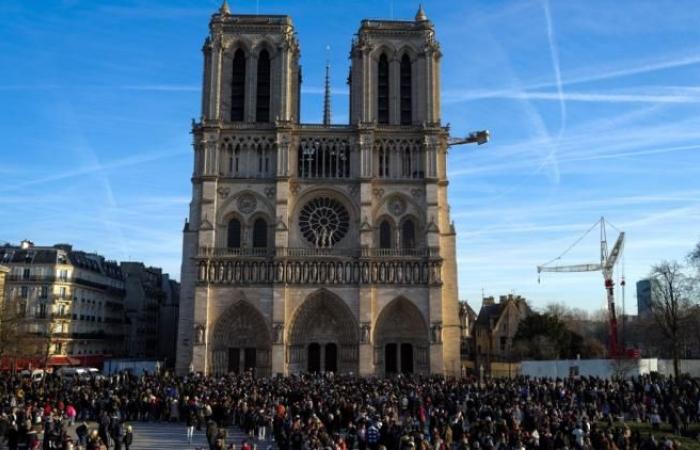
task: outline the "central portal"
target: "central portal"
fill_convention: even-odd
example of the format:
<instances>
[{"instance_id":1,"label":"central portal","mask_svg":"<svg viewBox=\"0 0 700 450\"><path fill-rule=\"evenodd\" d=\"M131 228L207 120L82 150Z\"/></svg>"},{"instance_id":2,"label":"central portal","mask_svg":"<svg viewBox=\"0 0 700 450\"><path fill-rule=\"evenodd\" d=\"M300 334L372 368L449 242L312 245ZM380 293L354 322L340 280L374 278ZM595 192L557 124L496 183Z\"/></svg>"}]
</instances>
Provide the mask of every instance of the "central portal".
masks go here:
<instances>
[{"instance_id":1,"label":"central portal","mask_svg":"<svg viewBox=\"0 0 700 450\"><path fill-rule=\"evenodd\" d=\"M311 373L315 373L323 371L328 372L337 372L338 365L337 356L337 345L334 343L327 343L323 347L318 343L312 343L308 345L307 358L307 371Z\"/></svg>"},{"instance_id":2,"label":"central portal","mask_svg":"<svg viewBox=\"0 0 700 450\"><path fill-rule=\"evenodd\" d=\"M347 305L337 296L326 290L321 290L307 297L297 309L290 328L288 352L289 356L289 373L310 372L322 372L357 373L358 367L358 354L359 332L356 320Z\"/></svg>"}]
</instances>

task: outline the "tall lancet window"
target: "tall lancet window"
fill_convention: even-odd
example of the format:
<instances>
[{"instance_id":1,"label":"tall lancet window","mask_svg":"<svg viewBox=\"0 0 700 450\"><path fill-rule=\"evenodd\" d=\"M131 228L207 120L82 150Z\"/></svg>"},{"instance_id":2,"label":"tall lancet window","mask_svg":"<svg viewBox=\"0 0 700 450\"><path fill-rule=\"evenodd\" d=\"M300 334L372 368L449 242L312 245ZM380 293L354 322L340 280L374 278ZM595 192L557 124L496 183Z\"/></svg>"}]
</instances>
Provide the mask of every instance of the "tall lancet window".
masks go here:
<instances>
[{"instance_id":1,"label":"tall lancet window","mask_svg":"<svg viewBox=\"0 0 700 450\"><path fill-rule=\"evenodd\" d=\"M256 122L270 122L270 80L271 76L270 71L270 58L267 50L262 50L258 56L257 79L257 87L256 118Z\"/></svg>"},{"instance_id":2,"label":"tall lancet window","mask_svg":"<svg viewBox=\"0 0 700 450\"><path fill-rule=\"evenodd\" d=\"M377 100L377 121L381 124L389 124L389 63L386 55L382 54L379 59L378 66Z\"/></svg>"},{"instance_id":3,"label":"tall lancet window","mask_svg":"<svg viewBox=\"0 0 700 450\"><path fill-rule=\"evenodd\" d=\"M246 61L245 55L242 49L238 49L235 54L233 60L232 76L231 95L231 121L244 121L245 90Z\"/></svg>"},{"instance_id":4,"label":"tall lancet window","mask_svg":"<svg viewBox=\"0 0 700 450\"><path fill-rule=\"evenodd\" d=\"M241 248L241 222L237 219L234 218L229 221L227 228L227 248Z\"/></svg>"},{"instance_id":5,"label":"tall lancet window","mask_svg":"<svg viewBox=\"0 0 700 450\"><path fill-rule=\"evenodd\" d=\"M415 225L411 219L407 219L403 222L401 231L402 247L405 249L411 249L415 248L416 244L415 231Z\"/></svg>"},{"instance_id":6,"label":"tall lancet window","mask_svg":"<svg viewBox=\"0 0 700 450\"><path fill-rule=\"evenodd\" d=\"M267 223L263 218L259 218L255 220L253 228L253 248L263 248L267 247L268 235L268 228Z\"/></svg>"},{"instance_id":7,"label":"tall lancet window","mask_svg":"<svg viewBox=\"0 0 700 450\"><path fill-rule=\"evenodd\" d=\"M410 125L412 122L412 99L411 95L412 91L411 68L411 64L410 57L406 54L404 54L400 63L400 121L401 125Z\"/></svg>"},{"instance_id":8,"label":"tall lancet window","mask_svg":"<svg viewBox=\"0 0 700 450\"><path fill-rule=\"evenodd\" d=\"M381 222L379 229L379 247L382 249L388 249L392 248L392 228L390 224L387 220Z\"/></svg>"}]
</instances>

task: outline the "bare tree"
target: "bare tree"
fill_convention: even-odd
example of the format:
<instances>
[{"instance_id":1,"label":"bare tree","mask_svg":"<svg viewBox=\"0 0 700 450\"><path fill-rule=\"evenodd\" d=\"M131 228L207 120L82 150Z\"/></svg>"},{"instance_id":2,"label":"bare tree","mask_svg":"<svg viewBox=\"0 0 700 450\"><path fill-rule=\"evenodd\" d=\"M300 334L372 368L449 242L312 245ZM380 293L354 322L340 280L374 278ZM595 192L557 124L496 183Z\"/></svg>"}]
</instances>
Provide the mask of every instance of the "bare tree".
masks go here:
<instances>
[{"instance_id":1,"label":"bare tree","mask_svg":"<svg viewBox=\"0 0 700 450\"><path fill-rule=\"evenodd\" d=\"M19 297L12 298L7 296L4 301L0 303L0 361L4 360L12 362L13 370L16 361L41 357L45 347L46 337L38 334L29 332L28 325L31 321L26 317L26 300Z\"/></svg>"},{"instance_id":2,"label":"bare tree","mask_svg":"<svg viewBox=\"0 0 700 450\"><path fill-rule=\"evenodd\" d=\"M700 270L700 242L697 243L695 248L691 251L688 257L689 262L694 265Z\"/></svg>"},{"instance_id":3,"label":"bare tree","mask_svg":"<svg viewBox=\"0 0 700 450\"><path fill-rule=\"evenodd\" d=\"M22 345L20 339L20 328L23 320L23 316L18 307L11 302L9 298L4 300L0 297L0 361L6 358L13 358L17 357Z\"/></svg>"},{"instance_id":4,"label":"bare tree","mask_svg":"<svg viewBox=\"0 0 700 450\"><path fill-rule=\"evenodd\" d=\"M682 347L692 309L691 293L692 287L691 279L683 273L682 266L676 262L664 261L653 267L650 277L652 281L652 292L650 304L653 316L662 333L670 346L674 369L674 374L677 378L680 373L679 361Z\"/></svg>"}]
</instances>

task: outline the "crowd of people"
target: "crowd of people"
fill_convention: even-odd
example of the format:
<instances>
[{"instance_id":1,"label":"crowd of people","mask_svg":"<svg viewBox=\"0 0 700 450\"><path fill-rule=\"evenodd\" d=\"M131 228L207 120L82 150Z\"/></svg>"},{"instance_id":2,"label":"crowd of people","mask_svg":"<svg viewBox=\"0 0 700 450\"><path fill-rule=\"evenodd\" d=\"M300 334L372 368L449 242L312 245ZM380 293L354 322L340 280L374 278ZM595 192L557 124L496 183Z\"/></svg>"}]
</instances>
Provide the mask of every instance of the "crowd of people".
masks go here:
<instances>
[{"instance_id":1,"label":"crowd of people","mask_svg":"<svg viewBox=\"0 0 700 450\"><path fill-rule=\"evenodd\" d=\"M539 379L522 378L478 380L474 378L455 379L401 375L390 378L357 378L328 374L257 378L250 374L221 377L157 375L122 374L85 380L67 380L48 375L41 383L8 374L0 375L0 435L8 449L129 449L134 440L132 427L143 421L165 421L182 423L183 448L189 448L196 433L205 434L211 450L266 448L271 446L281 450L375 450L566 449L643 450L680 448L675 436L687 436L695 440L700 426L700 383L692 378L670 378L652 375L626 380L607 380L595 378ZM232 442L226 430L237 427L247 435L246 442ZM639 431L641 422L649 425Z\"/></svg>"}]
</instances>

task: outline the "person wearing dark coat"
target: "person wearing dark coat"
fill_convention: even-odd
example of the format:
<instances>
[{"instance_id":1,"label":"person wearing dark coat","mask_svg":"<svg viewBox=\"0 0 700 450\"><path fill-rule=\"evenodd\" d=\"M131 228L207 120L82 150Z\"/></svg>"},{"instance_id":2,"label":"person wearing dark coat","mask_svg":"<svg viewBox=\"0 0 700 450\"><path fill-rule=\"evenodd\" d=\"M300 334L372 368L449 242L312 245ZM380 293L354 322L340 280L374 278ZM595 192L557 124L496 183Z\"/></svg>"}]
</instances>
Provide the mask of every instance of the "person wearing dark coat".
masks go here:
<instances>
[{"instance_id":1,"label":"person wearing dark coat","mask_svg":"<svg viewBox=\"0 0 700 450\"><path fill-rule=\"evenodd\" d=\"M109 448L110 419L107 413L103 412L100 418L99 428L98 431L99 437L106 447Z\"/></svg>"},{"instance_id":2,"label":"person wearing dark coat","mask_svg":"<svg viewBox=\"0 0 700 450\"><path fill-rule=\"evenodd\" d=\"M125 450L130 450L130 448L133 443L133 430L131 425L127 425L123 440L124 444Z\"/></svg>"},{"instance_id":3,"label":"person wearing dark coat","mask_svg":"<svg viewBox=\"0 0 700 450\"><path fill-rule=\"evenodd\" d=\"M206 432L207 440L208 441L210 450L214 450L215 448L218 432L218 428L216 422L210 419L207 424L207 428Z\"/></svg>"},{"instance_id":4,"label":"person wearing dark coat","mask_svg":"<svg viewBox=\"0 0 700 450\"><path fill-rule=\"evenodd\" d=\"M82 424L78 426L75 430L79 446L84 447L86 446L89 432L89 430L87 425L84 421Z\"/></svg>"},{"instance_id":5,"label":"person wearing dark coat","mask_svg":"<svg viewBox=\"0 0 700 450\"><path fill-rule=\"evenodd\" d=\"M124 435L123 426L120 419L114 416L110 425L110 434L112 441L114 445L114 450L122 450L123 439Z\"/></svg>"}]
</instances>

